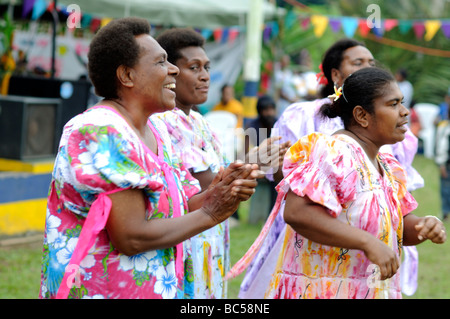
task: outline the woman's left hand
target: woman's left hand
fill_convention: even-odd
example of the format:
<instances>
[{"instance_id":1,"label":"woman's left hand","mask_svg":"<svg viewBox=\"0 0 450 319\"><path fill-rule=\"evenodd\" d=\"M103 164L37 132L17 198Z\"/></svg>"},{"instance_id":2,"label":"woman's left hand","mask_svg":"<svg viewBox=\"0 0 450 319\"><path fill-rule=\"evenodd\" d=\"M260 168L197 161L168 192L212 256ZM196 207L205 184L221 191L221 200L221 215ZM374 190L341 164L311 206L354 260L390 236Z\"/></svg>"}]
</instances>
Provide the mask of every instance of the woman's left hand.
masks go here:
<instances>
[{"instance_id":1,"label":"woman's left hand","mask_svg":"<svg viewBox=\"0 0 450 319\"><path fill-rule=\"evenodd\" d=\"M426 216L420 219L418 223L415 226L416 231L418 231L418 239L422 241L428 239L434 243L441 244L445 242L447 237L446 232L445 226L444 226L443 222L436 217L429 215L431 216Z\"/></svg>"},{"instance_id":2,"label":"woman's left hand","mask_svg":"<svg viewBox=\"0 0 450 319\"><path fill-rule=\"evenodd\" d=\"M260 178L264 176L263 172L259 170L258 164L245 164L241 162L234 162L229 165L224 171L222 179L223 179L230 175L233 175L235 180L232 182L232 186L231 190L232 194L237 196L240 200L245 201L249 199L254 193L257 185L256 179Z\"/></svg>"}]
</instances>

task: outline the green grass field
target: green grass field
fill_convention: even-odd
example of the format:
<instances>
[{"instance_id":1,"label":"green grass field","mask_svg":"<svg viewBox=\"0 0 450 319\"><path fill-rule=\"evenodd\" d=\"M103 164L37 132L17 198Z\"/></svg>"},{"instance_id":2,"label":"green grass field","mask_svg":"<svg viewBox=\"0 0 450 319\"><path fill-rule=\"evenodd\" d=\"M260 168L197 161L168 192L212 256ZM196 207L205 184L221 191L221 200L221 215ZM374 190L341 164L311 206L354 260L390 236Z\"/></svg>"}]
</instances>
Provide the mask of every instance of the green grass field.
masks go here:
<instances>
[{"instance_id":1,"label":"green grass field","mask_svg":"<svg viewBox=\"0 0 450 319\"><path fill-rule=\"evenodd\" d=\"M0 299L34 299L38 297L40 282L41 256L42 243L38 242L32 244L0 248ZM412 297L404 298L427 299L450 299L450 240L442 245L437 245L426 242L418 246L419 256L419 276L418 289ZM438 170L434 163L430 160L418 155L415 160L414 165L424 178L426 183L425 187L412 193L420 205L414 214L421 216L432 214L440 217L440 203ZM231 230L231 257L233 265L245 253L259 233L262 225L250 225L246 223L248 207L248 203L244 203L239 211L242 222ZM237 297L243 274L229 282L229 289L228 296L232 299ZM450 222L445 225L450 229Z\"/></svg>"}]
</instances>

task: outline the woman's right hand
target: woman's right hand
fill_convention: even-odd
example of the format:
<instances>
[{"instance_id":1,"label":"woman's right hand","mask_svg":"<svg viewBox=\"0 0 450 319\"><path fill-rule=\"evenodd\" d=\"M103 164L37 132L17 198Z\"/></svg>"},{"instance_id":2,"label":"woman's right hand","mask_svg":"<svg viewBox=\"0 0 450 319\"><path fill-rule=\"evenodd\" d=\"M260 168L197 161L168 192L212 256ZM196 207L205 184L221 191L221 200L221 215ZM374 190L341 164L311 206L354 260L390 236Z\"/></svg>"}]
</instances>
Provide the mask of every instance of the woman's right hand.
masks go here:
<instances>
[{"instance_id":1,"label":"woman's right hand","mask_svg":"<svg viewBox=\"0 0 450 319\"><path fill-rule=\"evenodd\" d=\"M382 241L376 238L371 236L372 240L369 241L366 246L363 250L365 254L368 259L379 267L380 273L380 280L384 280L390 278L395 275L400 265L399 257L393 250Z\"/></svg>"},{"instance_id":2,"label":"woman's right hand","mask_svg":"<svg viewBox=\"0 0 450 319\"><path fill-rule=\"evenodd\" d=\"M225 220L233 214L237 210L240 203L242 201L248 200L254 192L257 185L256 177L259 173L257 164L247 164L235 162L230 164L225 170L221 168L208 188L206 192L202 208L202 211L211 217L215 225Z\"/></svg>"}]
</instances>

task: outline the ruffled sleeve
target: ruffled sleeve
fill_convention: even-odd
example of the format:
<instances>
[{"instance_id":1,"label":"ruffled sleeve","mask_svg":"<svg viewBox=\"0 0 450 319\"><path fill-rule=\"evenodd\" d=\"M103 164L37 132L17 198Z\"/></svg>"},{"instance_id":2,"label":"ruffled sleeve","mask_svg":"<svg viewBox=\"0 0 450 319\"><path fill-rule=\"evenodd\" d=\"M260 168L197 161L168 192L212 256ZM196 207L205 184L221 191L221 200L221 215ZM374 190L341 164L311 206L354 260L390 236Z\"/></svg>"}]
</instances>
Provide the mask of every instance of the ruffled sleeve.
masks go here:
<instances>
[{"instance_id":1,"label":"ruffled sleeve","mask_svg":"<svg viewBox=\"0 0 450 319\"><path fill-rule=\"evenodd\" d=\"M159 171L154 162L150 160L140 142L131 138L129 132L120 129L120 125L110 125L99 121L94 124L83 124L78 126L75 122L65 133L66 141L62 146L61 154L58 158L58 164L55 173L56 180L65 184L62 188L62 197L66 196L69 202L65 203L74 213L87 213L89 207L80 207L81 203L77 201L73 201L74 193L82 197L84 203L90 204L96 199L97 195L101 193L114 191L118 189L127 189L132 188L145 189L152 203L157 203L163 188L163 182Z\"/></svg>"},{"instance_id":2,"label":"ruffled sleeve","mask_svg":"<svg viewBox=\"0 0 450 319\"><path fill-rule=\"evenodd\" d=\"M357 173L351 153L351 148L345 143L333 137L318 133L313 133L302 138L290 148L286 154L283 167L283 171L286 175L282 182L277 186L279 191L287 193L289 189L299 196L308 196L311 200L328 208L329 212L332 216L336 217L341 213L343 204L354 199L356 194Z\"/></svg>"},{"instance_id":3,"label":"ruffled sleeve","mask_svg":"<svg viewBox=\"0 0 450 319\"><path fill-rule=\"evenodd\" d=\"M393 184L393 191L397 194L397 198L399 199L402 215L404 216L417 208L418 204L411 194L407 188L407 173L394 156L388 153L381 153L380 156L381 161L387 166L392 176Z\"/></svg>"}]
</instances>

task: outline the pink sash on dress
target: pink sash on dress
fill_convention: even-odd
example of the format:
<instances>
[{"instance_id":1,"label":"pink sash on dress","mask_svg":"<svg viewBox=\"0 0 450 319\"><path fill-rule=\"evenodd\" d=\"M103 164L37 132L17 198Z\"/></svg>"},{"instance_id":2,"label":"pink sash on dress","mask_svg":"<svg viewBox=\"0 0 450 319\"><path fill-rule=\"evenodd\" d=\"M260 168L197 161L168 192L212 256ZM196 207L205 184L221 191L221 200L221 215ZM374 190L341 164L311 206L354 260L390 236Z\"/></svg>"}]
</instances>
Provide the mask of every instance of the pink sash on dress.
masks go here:
<instances>
[{"instance_id":1,"label":"pink sash on dress","mask_svg":"<svg viewBox=\"0 0 450 319\"><path fill-rule=\"evenodd\" d=\"M84 224L75 248L68 265L66 268L65 273L56 296L56 299L66 299L72 287L78 278L78 272L80 263L86 256L89 250L94 244L98 234L104 229L110 213L112 204L110 199L107 195L124 189L118 189L116 190L99 194L97 198L92 204Z\"/></svg>"}]
</instances>

